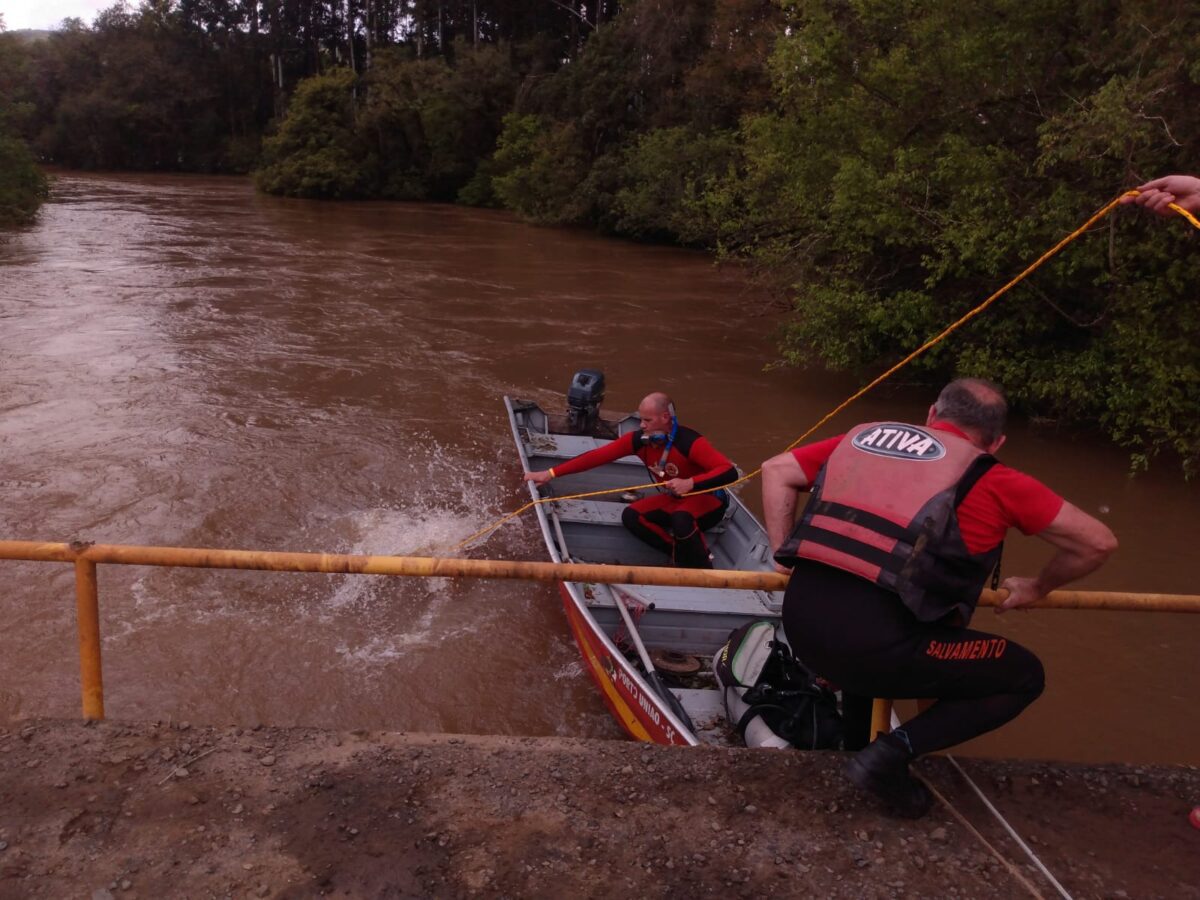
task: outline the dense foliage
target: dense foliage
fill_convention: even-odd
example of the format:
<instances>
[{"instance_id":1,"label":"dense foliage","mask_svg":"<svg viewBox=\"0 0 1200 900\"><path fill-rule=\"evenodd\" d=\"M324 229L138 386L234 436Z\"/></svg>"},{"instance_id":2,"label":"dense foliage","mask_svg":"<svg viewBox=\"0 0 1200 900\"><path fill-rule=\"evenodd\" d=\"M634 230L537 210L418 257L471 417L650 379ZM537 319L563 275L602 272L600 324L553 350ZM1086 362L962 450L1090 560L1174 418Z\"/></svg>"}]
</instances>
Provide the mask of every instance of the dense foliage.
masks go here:
<instances>
[{"instance_id":1,"label":"dense foliage","mask_svg":"<svg viewBox=\"0 0 1200 900\"><path fill-rule=\"evenodd\" d=\"M772 63L778 101L773 111L744 120L744 167L718 194L720 238L786 274L794 292L796 312L785 350L794 363L815 356L829 365L867 367L895 358L984 298L1124 187L1170 171L1196 171L1200 153L1200 7L1190 3L995 2L988 4L789 0L789 31L777 41ZM953 340L916 365L932 378L956 372L988 375L1006 385L1019 407L1071 423L1097 424L1144 459L1169 448L1193 471L1200 460L1200 312L1197 302L1197 235L1178 220L1171 226L1123 211L1039 272Z\"/></svg>"},{"instance_id":2,"label":"dense foliage","mask_svg":"<svg viewBox=\"0 0 1200 900\"><path fill-rule=\"evenodd\" d=\"M453 67L442 58L419 59L397 49L381 52L367 75L360 79L347 69L336 69L300 83L278 132L266 140L258 182L265 191L295 196L338 198L361 197L454 200L473 178L481 162L493 152L502 115L512 104L518 83L502 49L492 46L475 47L458 46Z\"/></svg>"},{"instance_id":3,"label":"dense foliage","mask_svg":"<svg viewBox=\"0 0 1200 900\"><path fill-rule=\"evenodd\" d=\"M22 141L5 132L0 124L0 226L29 223L35 217L42 200L46 197L48 188L46 179Z\"/></svg>"},{"instance_id":4,"label":"dense foliage","mask_svg":"<svg viewBox=\"0 0 1200 900\"><path fill-rule=\"evenodd\" d=\"M587 223L619 233L715 247L727 256L747 259L787 297L794 311L782 342L788 362L872 372L902 356L992 293L1119 191L1161 173L1196 170L1200 159L1200 8L1194 4L1004 0L988 4L854 0L783 0L765 64L752 29L721 30L716 6L707 28L673 23L656 37L667 2L622 34L631 5L607 37L591 40L580 59L531 96L524 114L509 116L492 164L496 195L509 207L540 221ZM1192 473L1200 462L1200 321L1197 235L1180 221L1165 223L1122 209L908 371L933 383L956 374L984 375L1005 384L1018 410L1064 424L1096 427L1133 449L1137 463L1168 450ZM707 91L733 78L698 78L715 54L687 55L697 45L722 48L720 62L734 72L770 74L769 92L747 91L737 113L704 119L695 111L721 109Z\"/></svg>"},{"instance_id":5,"label":"dense foliage","mask_svg":"<svg viewBox=\"0 0 1200 900\"><path fill-rule=\"evenodd\" d=\"M0 227L25 224L33 220L48 190L47 180L24 143L15 132L15 128L30 111L28 107L12 102L12 87L25 77L22 54L14 52L19 40L16 36L3 33L3 18L0 16Z\"/></svg>"},{"instance_id":6,"label":"dense foliage","mask_svg":"<svg viewBox=\"0 0 1200 900\"><path fill-rule=\"evenodd\" d=\"M535 221L586 225L624 236L714 249L725 258L747 261L793 310L782 340L783 357L792 363L876 372L987 296L1120 190L1161 173L1197 170L1200 153L1200 7L1185 0L997 0L988 4L946 0L601 0L147 0L135 11L115 6L89 27L74 21L6 66L15 126L43 157L70 165L239 171L255 166L263 189L304 197L434 199L503 206ZM1193 472L1200 460L1200 305L1196 301L1196 235L1184 225L1121 209L910 371L930 384L954 374L982 374L1004 383L1019 409L1045 419L1101 429L1145 460L1167 450Z\"/></svg>"},{"instance_id":7,"label":"dense foliage","mask_svg":"<svg viewBox=\"0 0 1200 900\"><path fill-rule=\"evenodd\" d=\"M395 52L432 65L428 71L413 70L412 88L423 90L439 78L437 67L462 58L456 49L507 46L502 77L511 85L481 134L496 130L512 102L517 74L535 74L556 66L583 42L584 34L615 14L615 2L604 0L585 13L578 3L516 0L146 0L133 7L120 2L98 15L91 25L68 18L48 38L13 47L28 60L28 77L13 86L14 96L35 110L23 131L43 158L72 167L241 172L258 164L261 141L273 122L282 118L300 82L343 67L370 80ZM447 128L437 139L449 139L457 127L468 142L447 165L461 168L463 153L489 154L491 144L475 152L477 98L467 90L446 108L428 112L432 120L444 115L460 121L433 125ZM463 180L458 173L432 171L433 194L445 193L444 179ZM378 184L368 179L363 190L388 189L388 177ZM385 133L374 143L387 151L392 135ZM365 101L370 91L354 88L355 98ZM495 84L478 84L480 92L495 91ZM479 159L472 157L468 181Z\"/></svg>"}]
</instances>

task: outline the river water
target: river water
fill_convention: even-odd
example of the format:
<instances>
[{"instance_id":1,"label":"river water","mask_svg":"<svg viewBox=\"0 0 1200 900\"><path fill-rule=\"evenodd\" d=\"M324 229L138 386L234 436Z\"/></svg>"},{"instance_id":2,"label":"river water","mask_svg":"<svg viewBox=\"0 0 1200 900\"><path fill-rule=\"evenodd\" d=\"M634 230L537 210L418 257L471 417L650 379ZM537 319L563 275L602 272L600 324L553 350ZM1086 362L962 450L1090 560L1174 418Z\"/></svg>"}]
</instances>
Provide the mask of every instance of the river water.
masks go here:
<instances>
[{"instance_id":1,"label":"river water","mask_svg":"<svg viewBox=\"0 0 1200 900\"><path fill-rule=\"evenodd\" d=\"M752 285L699 254L520 224L506 214L444 206L382 203L337 205L262 197L245 180L170 176L97 176L62 173L38 224L0 243L0 538L365 553L439 552L524 501L501 397L507 393L557 405L576 368L600 367L608 374L610 409L630 409L651 388L671 392L682 416L748 470L778 451L858 386L851 378L770 368L778 319ZM553 586L510 582L462 582L104 566L100 578L106 706L110 718L530 735L620 736L579 664ZM1048 691L1025 715L967 752L1095 761L1200 763L1200 718L1194 715L1200 616L1035 611L999 618L984 610L975 623L1029 644L1047 663ZM1016 426L1003 455L1113 525L1122 550L1085 589L1191 592L1200 491L1166 469L1130 479L1126 456L1105 442ZM79 714L72 571L64 565L0 562L0 721ZM932 390L905 384L866 398L821 433L826 436L866 418L921 418ZM533 520L507 526L472 556L545 559ZM1031 574L1049 554L1044 543L1016 536L1006 549L1006 572ZM743 494L757 510L757 484Z\"/></svg>"}]
</instances>

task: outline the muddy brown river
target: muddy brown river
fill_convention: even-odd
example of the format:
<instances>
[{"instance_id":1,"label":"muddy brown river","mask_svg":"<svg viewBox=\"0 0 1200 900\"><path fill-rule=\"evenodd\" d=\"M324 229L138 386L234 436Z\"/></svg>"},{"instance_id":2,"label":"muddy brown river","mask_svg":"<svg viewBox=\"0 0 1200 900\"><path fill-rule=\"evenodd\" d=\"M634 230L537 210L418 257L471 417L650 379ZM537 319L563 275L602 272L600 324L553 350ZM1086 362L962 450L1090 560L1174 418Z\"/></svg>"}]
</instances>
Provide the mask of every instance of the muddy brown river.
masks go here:
<instances>
[{"instance_id":1,"label":"muddy brown river","mask_svg":"<svg viewBox=\"0 0 1200 900\"><path fill-rule=\"evenodd\" d=\"M770 368L778 319L754 286L700 254L521 224L507 214L436 205L319 203L262 197L241 179L59 174L38 226L0 238L0 538L363 553L438 552L520 504L526 496L501 401L506 392L557 405L574 369L597 366L608 374L608 408L629 409L651 388L671 392L682 416L748 470L789 443L859 385L854 378ZM110 718L474 733L620 737L578 660L553 586L510 582L464 582L101 566L100 582L106 709ZM975 623L1029 644L1047 663L1048 691L1023 717L964 752L1096 761L1199 763L1200 616L1042 611L998 617L985 609ZM1110 523L1122 542L1118 555L1083 588L1151 592L1192 592L1200 485L1184 483L1168 465L1131 479L1126 454L1095 437L1073 437L1016 424L1002 455ZM35 716L78 716L80 706L72 571L62 564L0 562L0 723ZM872 417L920 418L936 390L907 383L869 396L821 433L827 435ZM533 518L506 527L471 555L544 560ZM1045 543L1014 536L1005 551L1006 572L1031 574L1049 554ZM757 509L757 484L742 494Z\"/></svg>"}]
</instances>

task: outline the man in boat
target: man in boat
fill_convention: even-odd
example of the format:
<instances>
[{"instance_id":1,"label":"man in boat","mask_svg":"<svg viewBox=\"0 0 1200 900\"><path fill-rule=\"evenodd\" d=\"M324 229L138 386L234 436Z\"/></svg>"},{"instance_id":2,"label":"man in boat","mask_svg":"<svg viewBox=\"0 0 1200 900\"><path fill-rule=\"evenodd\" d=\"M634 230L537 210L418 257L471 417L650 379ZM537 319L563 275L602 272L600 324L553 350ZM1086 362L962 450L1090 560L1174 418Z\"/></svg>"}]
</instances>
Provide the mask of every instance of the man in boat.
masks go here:
<instances>
[{"instance_id":1,"label":"man in boat","mask_svg":"<svg viewBox=\"0 0 1200 900\"><path fill-rule=\"evenodd\" d=\"M1033 478L999 463L993 455L1003 444L1007 405L999 388L986 380L966 379L951 382L931 406L924 427L890 422L858 425L841 436L812 443L769 459L763 466L764 515L778 566L791 573L782 613L786 635L795 653L817 672L853 696L934 700L933 704L889 734L883 735L850 758L846 773L857 786L881 797L896 814L917 818L933 803L925 786L908 774L911 759L950 747L1008 723L1042 693L1045 675L1038 657L1012 640L967 628L979 594L998 569L1002 541L1010 526L1048 541L1057 551L1036 577L1007 577L1001 587L1009 593L998 611L1030 605L1052 591L1097 569L1118 546L1111 530ZM798 494L811 487L813 496L793 529Z\"/></svg>"},{"instance_id":2,"label":"man in boat","mask_svg":"<svg viewBox=\"0 0 1200 900\"><path fill-rule=\"evenodd\" d=\"M713 568L712 560L703 533L721 521L730 502L726 490L710 491L737 480L736 467L701 434L678 423L673 403L665 393L655 391L644 398L638 406L640 429L546 470L526 473L525 480L541 485L554 478L579 473L633 454L643 461L654 480L661 484L662 492L635 501L624 509L621 522L638 538L671 557L673 565L690 568Z\"/></svg>"}]
</instances>

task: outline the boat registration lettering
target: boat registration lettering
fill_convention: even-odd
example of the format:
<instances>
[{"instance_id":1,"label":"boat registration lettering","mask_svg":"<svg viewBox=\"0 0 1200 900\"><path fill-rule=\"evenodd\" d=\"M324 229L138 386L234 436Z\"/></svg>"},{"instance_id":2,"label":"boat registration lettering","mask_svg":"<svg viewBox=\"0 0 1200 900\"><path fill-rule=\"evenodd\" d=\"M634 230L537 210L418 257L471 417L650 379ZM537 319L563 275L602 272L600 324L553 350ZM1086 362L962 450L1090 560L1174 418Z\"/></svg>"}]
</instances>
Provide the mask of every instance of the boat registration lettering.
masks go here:
<instances>
[{"instance_id":1,"label":"boat registration lettering","mask_svg":"<svg viewBox=\"0 0 1200 900\"><path fill-rule=\"evenodd\" d=\"M647 696L641 691L636 683L623 668L617 667L616 672L618 685L628 694L630 698L650 719L656 726L662 727L661 712Z\"/></svg>"}]
</instances>

